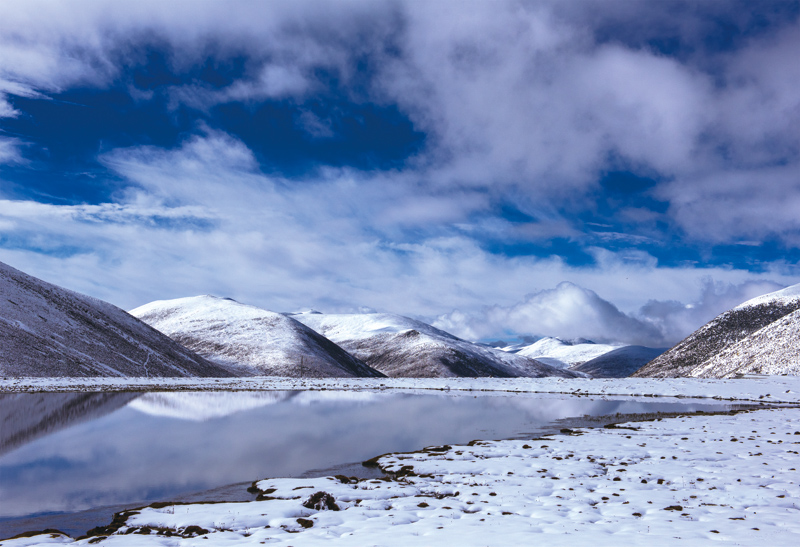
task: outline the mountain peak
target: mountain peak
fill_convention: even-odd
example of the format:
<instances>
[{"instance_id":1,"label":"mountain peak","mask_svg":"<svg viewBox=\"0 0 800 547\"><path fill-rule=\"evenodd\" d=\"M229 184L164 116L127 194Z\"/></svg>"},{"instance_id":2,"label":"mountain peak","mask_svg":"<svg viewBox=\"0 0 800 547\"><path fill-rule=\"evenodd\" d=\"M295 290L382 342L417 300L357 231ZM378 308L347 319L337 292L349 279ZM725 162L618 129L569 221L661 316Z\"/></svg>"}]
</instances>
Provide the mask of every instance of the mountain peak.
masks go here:
<instances>
[{"instance_id":1,"label":"mountain peak","mask_svg":"<svg viewBox=\"0 0 800 547\"><path fill-rule=\"evenodd\" d=\"M209 359L247 375L334 377L373 377L382 375L291 316L240 303L230 299L206 295L153 302L135 309L131 313L177 341Z\"/></svg>"},{"instance_id":2,"label":"mountain peak","mask_svg":"<svg viewBox=\"0 0 800 547\"><path fill-rule=\"evenodd\" d=\"M800 284L794 284L783 289L762 295L749 300L741 304L733 309L739 309L773 303L782 303L786 304L791 302L800 301Z\"/></svg>"}]
</instances>

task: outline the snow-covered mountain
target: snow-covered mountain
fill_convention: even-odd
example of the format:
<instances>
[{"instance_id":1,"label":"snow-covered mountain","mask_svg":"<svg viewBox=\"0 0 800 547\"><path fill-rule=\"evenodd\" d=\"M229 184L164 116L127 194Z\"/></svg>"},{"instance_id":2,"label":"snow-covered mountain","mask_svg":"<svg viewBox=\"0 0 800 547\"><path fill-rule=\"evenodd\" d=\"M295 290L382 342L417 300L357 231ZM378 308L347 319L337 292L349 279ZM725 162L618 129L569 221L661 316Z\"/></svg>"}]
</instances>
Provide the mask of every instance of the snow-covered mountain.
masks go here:
<instances>
[{"instance_id":1,"label":"snow-covered mountain","mask_svg":"<svg viewBox=\"0 0 800 547\"><path fill-rule=\"evenodd\" d=\"M570 368L570 370L586 373L595 378L620 378L629 376L650 361L666 351L665 349L631 345L619 347L583 363Z\"/></svg>"},{"instance_id":2,"label":"snow-covered mountain","mask_svg":"<svg viewBox=\"0 0 800 547\"><path fill-rule=\"evenodd\" d=\"M708 359L702 364L691 371L690 376L697 377L711 377L718 378L729 377L739 374L800 375L800 308L758 330Z\"/></svg>"},{"instance_id":3,"label":"snow-covered mountain","mask_svg":"<svg viewBox=\"0 0 800 547\"><path fill-rule=\"evenodd\" d=\"M126 376L184 376L229 377L231 373L193 353L144 323L111 304L42 281L0 262L0 376L17 377Z\"/></svg>"},{"instance_id":4,"label":"snow-covered mountain","mask_svg":"<svg viewBox=\"0 0 800 547\"><path fill-rule=\"evenodd\" d=\"M800 319L795 311L800 310L800 284L752 299L720 315L699 329L665 353L648 363L633 375L637 377L726 377L741 373L761 371L766 374L798 374L796 360L800 343L797 323Z\"/></svg>"},{"instance_id":5,"label":"snow-covered mountain","mask_svg":"<svg viewBox=\"0 0 800 547\"><path fill-rule=\"evenodd\" d=\"M132 310L132 314L180 343L208 359L236 371L241 375L289 376L294 377L378 377L383 376L332 342L293 318L227 299L213 296L198 296L153 302Z\"/></svg>"},{"instance_id":6,"label":"snow-covered mountain","mask_svg":"<svg viewBox=\"0 0 800 547\"><path fill-rule=\"evenodd\" d=\"M567 368L579 365L611 351L618 349L622 345L614 344L598 344L585 340L572 342L550 337L545 337L518 350L517 354L532 358L558 368Z\"/></svg>"},{"instance_id":7,"label":"snow-covered mountain","mask_svg":"<svg viewBox=\"0 0 800 547\"><path fill-rule=\"evenodd\" d=\"M394 314L324 314L309 312L291 315L296 319L333 341L374 368L391 377L537 377L550 376L575 377L574 373L554 368L527 357L468 342L422 322Z\"/></svg>"}]
</instances>

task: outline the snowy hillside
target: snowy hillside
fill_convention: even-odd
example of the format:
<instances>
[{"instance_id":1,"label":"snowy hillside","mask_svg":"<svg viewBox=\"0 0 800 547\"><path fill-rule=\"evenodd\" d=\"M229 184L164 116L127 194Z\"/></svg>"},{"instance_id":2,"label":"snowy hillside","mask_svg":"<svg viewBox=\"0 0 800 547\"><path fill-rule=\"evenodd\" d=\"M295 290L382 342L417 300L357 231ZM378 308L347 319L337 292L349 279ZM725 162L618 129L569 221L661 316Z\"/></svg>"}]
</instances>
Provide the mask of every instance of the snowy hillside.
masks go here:
<instances>
[{"instance_id":1,"label":"snowy hillside","mask_svg":"<svg viewBox=\"0 0 800 547\"><path fill-rule=\"evenodd\" d=\"M691 371L690 376L702 378L724 378L739 374L800 375L800 309L762 328L706 360L703 364Z\"/></svg>"},{"instance_id":2,"label":"snowy hillside","mask_svg":"<svg viewBox=\"0 0 800 547\"><path fill-rule=\"evenodd\" d=\"M230 372L199 357L154 329L111 304L52 285L0 263L0 376L17 377L136 376L183 376L230 377Z\"/></svg>"},{"instance_id":3,"label":"snowy hillside","mask_svg":"<svg viewBox=\"0 0 800 547\"><path fill-rule=\"evenodd\" d=\"M328 377L374 377L382 375L313 330L287 316L240 303L229 299L210 296L198 296L164 301L157 301L132 310L132 314L185 346L210 360L237 371L241 375Z\"/></svg>"},{"instance_id":4,"label":"snowy hillside","mask_svg":"<svg viewBox=\"0 0 800 547\"><path fill-rule=\"evenodd\" d=\"M800 284L752 299L720 315L699 329L665 353L656 358L635 373L634 377L679 377L683 376L720 377L731 374L734 367L746 367L759 354L758 362L765 366L771 357L767 357L772 350L780 350L787 359L791 352L787 349L795 342L782 338L793 332L793 320L787 317L800 308ZM765 332L750 340L750 336L763 330ZM778 322L786 316L786 322ZM737 356L736 351L745 353ZM775 330L770 329L775 322ZM782 365L778 365L778 369L783 370Z\"/></svg>"},{"instance_id":5,"label":"snowy hillside","mask_svg":"<svg viewBox=\"0 0 800 547\"><path fill-rule=\"evenodd\" d=\"M520 349L517 354L532 358L560 368L568 368L583 363L620 347L620 345L598 344L588 341L582 341L574 343L551 337L546 337Z\"/></svg>"},{"instance_id":6,"label":"snowy hillside","mask_svg":"<svg viewBox=\"0 0 800 547\"><path fill-rule=\"evenodd\" d=\"M312 312L297 314L292 316L336 343L374 368L391 377L477 377L484 376L507 377L534 377L551 376L574 377L573 373L556 369L526 357L467 342L427 324L402 316L390 314L321 314Z\"/></svg>"},{"instance_id":7,"label":"snowy hillside","mask_svg":"<svg viewBox=\"0 0 800 547\"><path fill-rule=\"evenodd\" d=\"M650 361L666 351L665 349L631 345L619 347L583 363L572 367L570 370L586 373L595 378L620 378L629 376Z\"/></svg>"}]
</instances>

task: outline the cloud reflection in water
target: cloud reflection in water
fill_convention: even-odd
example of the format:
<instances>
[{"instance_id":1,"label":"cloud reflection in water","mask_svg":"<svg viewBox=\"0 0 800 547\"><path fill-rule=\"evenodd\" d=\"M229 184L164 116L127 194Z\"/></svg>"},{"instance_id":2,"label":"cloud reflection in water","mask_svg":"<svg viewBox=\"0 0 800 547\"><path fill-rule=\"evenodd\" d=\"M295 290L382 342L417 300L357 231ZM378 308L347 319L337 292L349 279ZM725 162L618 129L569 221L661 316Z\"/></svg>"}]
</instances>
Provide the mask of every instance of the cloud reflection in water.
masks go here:
<instances>
[{"instance_id":1,"label":"cloud reflection in water","mask_svg":"<svg viewBox=\"0 0 800 547\"><path fill-rule=\"evenodd\" d=\"M561 418L654 410L653 403L593 400L585 398L539 395L416 395L391 393L303 392L230 393L152 393L143 395L126 406L88 422L81 422L41 438L36 438L0 457L0 513L0 518L54 511L74 511L106 505L168 499L187 493L268 477L296 476L312 469L325 469L341 464L361 461L385 452L415 450L428 445L468 442L473 439L507 438L536 431ZM26 397L17 397L22 405Z\"/></svg>"}]
</instances>

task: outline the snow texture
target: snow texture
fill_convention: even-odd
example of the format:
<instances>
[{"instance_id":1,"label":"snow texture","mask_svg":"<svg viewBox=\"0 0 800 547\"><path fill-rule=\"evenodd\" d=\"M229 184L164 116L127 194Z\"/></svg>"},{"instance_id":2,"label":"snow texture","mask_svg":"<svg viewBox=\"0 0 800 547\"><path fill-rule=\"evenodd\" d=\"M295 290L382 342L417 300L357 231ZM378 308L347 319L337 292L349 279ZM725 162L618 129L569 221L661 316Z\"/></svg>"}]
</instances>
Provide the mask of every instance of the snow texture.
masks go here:
<instances>
[{"instance_id":1,"label":"snow texture","mask_svg":"<svg viewBox=\"0 0 800 547\"><path fill-rule=\"evenodd\" d=\"M119 513L108 526L96 528L78 542L54 532L0 542L1 547L23 547L53 543L85 545L99 540L112 547L203 545L351 546L464 545L548 545L553 547L639 545L645 546L704 545L713 541L739 545L795 545L800 533L797 500L800 495L797 470L800 465L800 409L778 409L716 415L681 416L598 428L582 428L525 440L475 441L467 445L430 447L411 453L384 455L369 462L387 473L383 479L353 479L343 476L306 479L267 479L254 482L259 501L211 504L159 504ZM315 498L328 501L312 508Z\"/></svg>"},{"instance_id":2,"label":"snow texture","mask_svg":"<svg viewBox=\"0 0 800 547\"><path fill-rule=\"evenodd\" d=\"M370 314L336 314L300 313L292 316L339 345L374 368L391 377L542 377L546 376L575 377L575 373L560 370L527 357L468 342L422 322L398 315L378 313Z\"/></svg>"},{"instance_id":3,"label":"snow texture","mask_svg":"<svg viewBox=\"0 0 800 547\"><path fill-rule=\"evenodd\" d=\"M737 374L800 375L800 310L797 310L769 324L730 346L708 359L703 364L691 371L690 375L694 377L727 377Z\"/></svg>"},{"instance_id":4,"label":"snow texture","mask_svg":"<svg viewBox=\"0 0 800 547\"><path fill-rule=\"evenodd\" d=\"M178 376L229 377L231 373L189 351L154 329L111 304L55 286L0 263L0 376L13 377L157 376L162 377Z\"/></svg>"},{"instance_id":5,"label":"snow texture","mask_svg":"<svg viewBox=\"0 0 800 547\"><path fill-rule=\"evenodd\" d=\"M0 378L0 393L43 392L154 391L284 391L291 390L340 391L363 395L373 391L400 390L409 393L426 393L432 391L528 393L548 393L582 395L638 397L685 397L727 400L759 401L773 403L800 403L800 376L767 376L754 379L713 379L679 378L666 380L657 378L574 378L568 379L556 377L527 378L318 378L250 377L246 378L117 378L111 377L77 378Z\"/></svg>"},{"instance_id":6,"label":"snow texture","mask_svg":"<svg viewBox=\"0 0 800 547\"><path fill-rule=\"evenodd\" d=\"M796 362L800 340L796 335L797 316L792 313L800 309L800 285L795 285L782 290L752 299L718 316L672 348L647 364L632 375L638 377L729 377L736 374L760 371L766 374L797 374L800 370Z\"/></svg>"},{"instance_id":7,"label":"snow texture","mask_svg":"<svg viewBox=\"0 0 800 547\"><path fill-rule=\"evenodd\" d=\"M241 376L268 375L302 377L379 377L383 375L305 325L285 315L242 304L230 299L208 295L155 302L133 309L131 313L176 341L206 358L234 370Z\"/></svg>"},{"instance_id":8,"label":"snow texture","mask_svg":"<svg viewBox=\"0 0 800 547\"><path fill-rule=\"evenodd\" d=\"M800 284L796 284L777 291L756 297L745 302L736 307L735 309L740 309L768 304L792 304L800 300Z\"/></svg>"},{"instance_id":9,"label":"snow texture","mask_svg":"<svg viewBox=\"0 0 800 547\"><path fill-rule=\"evenodd\" d=\"M665 349L653 348L641 346L624 346L610 351L583 363L572 367L570 370L586 373L595 378L605 377L610 378L619 378L628 376L659 355L664 353Z\"/></svg>"}]
</instances>

